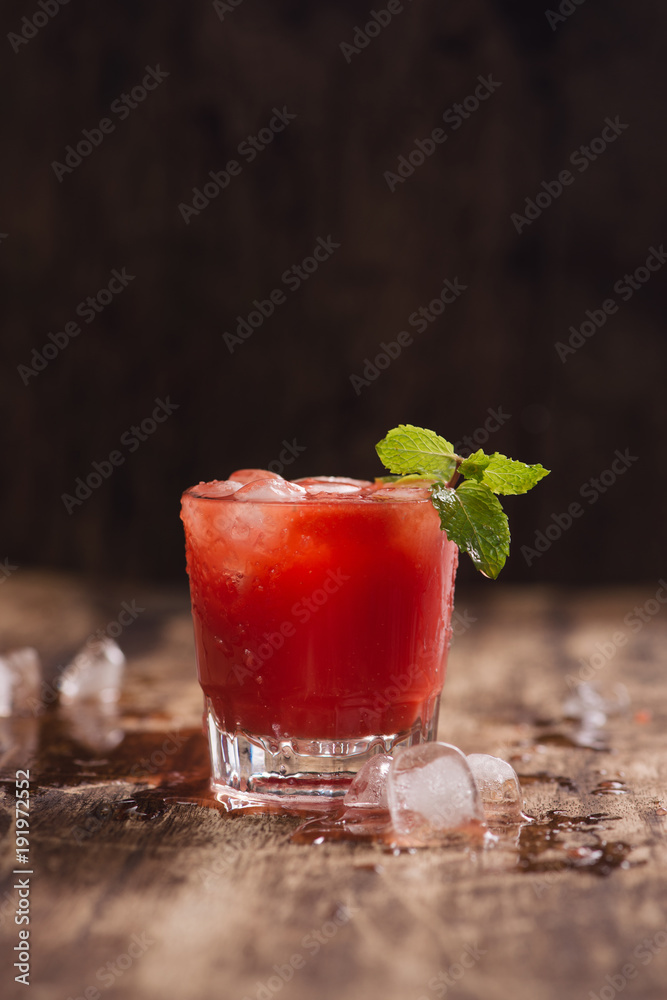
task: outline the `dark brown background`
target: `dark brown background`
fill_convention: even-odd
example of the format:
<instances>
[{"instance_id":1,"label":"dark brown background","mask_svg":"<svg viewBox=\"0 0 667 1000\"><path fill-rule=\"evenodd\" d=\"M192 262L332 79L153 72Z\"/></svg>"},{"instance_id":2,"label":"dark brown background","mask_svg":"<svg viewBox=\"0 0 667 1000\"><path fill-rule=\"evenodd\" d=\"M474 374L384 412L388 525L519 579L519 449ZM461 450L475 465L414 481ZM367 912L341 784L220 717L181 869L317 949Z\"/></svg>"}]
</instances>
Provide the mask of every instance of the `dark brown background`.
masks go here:
<instances>
[{"instance_id":1,"label":"dark brown background","mask_svg":"<svg viewBox=\"0 0 667 1000\"><path fill-rule=\"evenodd\" d=\"M455 441L482 424L491 406L512 415L488 446L554 470L531 496L508 502L515 548L504 578L587 582L656 579L665 540L664 333L665 274L660 272L564 365L553 346L608 297L617 278L639 266L666 235L663 50L667 12L657 5L588 0L552 31L540 4L486 0L411 3L348 64L340 48L368 18L369 3L245 0L221 21L210 2L67 4L16 54L5 37L38 7L23 0L3 4L0 84L3 93L0 263L3 306L1 557L19 565L52 565L114 575L183 576L178 496L190 483L276 460L286 439L306 449L284 474L378 474L373 444L401 420L431 426ZM410 313L433 297L444 277L458 277L469 290L358 397L349 381L383 340L394 340ZM571 151L601 133L604 117L618 115L630 128L535 223L517 235L509 216L566 166ZM390 193L382 174L441 122L442 112L471 92L479 75L491 75L503 85L406 183ZM280 283L280 275L330 233L342 247L232 355L221 335ZM284 104L298 118L188 226L177 209L217 169ZM130 286L26 386L16 370L75 314L77 303L106 284L113 267L137 276ZM154 398L169 396L179 409L86 501L69 516L60 497L118 446L123 432L152 413ZM640 460L529 568L520 551L625 447ZM97 147L61 184L50 165L109 113L110 103L158 63L170 76Z\"/></svg>"}]
</instances>

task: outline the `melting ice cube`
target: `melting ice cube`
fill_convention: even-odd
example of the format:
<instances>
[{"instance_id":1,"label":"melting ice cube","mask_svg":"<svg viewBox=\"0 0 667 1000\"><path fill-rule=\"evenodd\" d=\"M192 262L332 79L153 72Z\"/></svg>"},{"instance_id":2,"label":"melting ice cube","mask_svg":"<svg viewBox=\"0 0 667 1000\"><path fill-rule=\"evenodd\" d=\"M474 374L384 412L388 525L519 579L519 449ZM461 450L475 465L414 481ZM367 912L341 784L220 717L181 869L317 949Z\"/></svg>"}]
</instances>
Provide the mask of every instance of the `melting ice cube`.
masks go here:
<instances>
[{"instance_id":1,"label":"melting ice cube","mask_svg":"<svg viewBox=\"0 0 667 1000\"><path fill-rule=\"evenodd\" d=\"M394 828L401 835L414 834L420 836L459 828L475 821L484 822L484 815L477 787L465 756L458 748L447 744L434 742L408 748L396 755L394 763L389 772L387 786L389 805Z\"/></svg>"},{"instance_id":2,"label":"melting ice cube","mask_svg":"<svg viewBox=\"0 0 667 1000\"><path fill-rule=\"evenodd\" d=\"M372 485L369 481L358 480L341 477L333 477L319 476L317 477L307 477L295 480L297 484L305 488L310 496L318 496L322 494L339 495L354 495L360 493L363 488Z\"/></svg>"},{"instance_id":3,"label":"melting ice cube","mask_svg":"<svg viewBox=\"0 0 667 1000\"><path fill-rule=\"evenodd\" d=\"M25 647L8 652L0 657L0 717L37 713L40 705L41 666L37 651L31 647Z\"/></svg>"},{"instance_id":4,"label":"melting ice cube","mask_svg":"<svg viewBox=\"0 0 667 1000\"><path fill-rule=\"evenodd\" d=\"M220 498L230 496L242 487L242 483L235 481L219 481L215 480L207 483L201 483L191 491L197 496L209 498Z\"/></svg>"},{"instance_id":5,"label":"melting ice cube","mask_svg":"<svg viewBox=\"0 0 667 1000\"><path fill-rule=\"evenodd\" d=\"M282 502L296 501L306 496L306 490L302 487L277 477L251 482L245 485L234 494L234 500L239 501L272 502Z\"/></svg>"},{"instance_id":6,"label":"melting ice cube","mask_svg":"<svg viewBox=\"0 0 667 1000\"><path fill-rule=\"evenodd\" d=\"M487 820L513 820L518 821L521 817L522 798L518 777L512 766L500 758L491 755L478 753L468 755L467 760L480 795Z\"/></svg>"},{"instance_id":7,"label":"melting ice cube","mask_svg":"<svg viewBox=\"0 0 667 1000\"><path fill-rule=\"evenodd\" d=\"M429 490L419 484L408 487L388 487L375 490L372 495L373 500L404 501L413 501L423 499L429 499L430 495Z\"/></svg>"},{"instance_id":8,"label":"melting ice cube","mask_svg":"<svg viewBox=\"0 0 667 1000\"><path fill-rule=\"evenodd\" d=\"M305 488L308 494L315 496L322 494L329 495L344 495L357 494L361 492L361 487L343 483L333 483L311 482L305 484Z\"/></svg>"},{"instance_id":9,"label":"melting ice cube","mask_svg":"<svg viewBox=\"0 0 667 1000\"><path fill-rule=\"evenodd\" d=\"M10 770L29 767L38 749L39 737L39 724L36 716L25 718L21 718L16 715L10 718L0 718L0 768Z\"/></svg>"},{"instance_id":10,"label":"melting ice cube","mask_svg":"<svg viewBox=\"0 0 667 1000\"><path fill-rule=\"evenodd\" d=\"M66 667L59 679L60 699L63 704L71 704L75 702L89 700L110 704L119 701L125 658L119 646L110 637L97 641L88 643Z\"/></svg>"},{"instance_id":11,"label":"melting ice cube","mask_svg":"<svg viewBox=\"0 0 667 1000\"><path fill-rule=\"evenodd\" d=\"M373 485L370 480L361 480L347 477L329 476L313 476L296 479L293 481L303 486L310 485L322 485L326 484L333 485L344 485L358 487L359 489Z\"/></svg>"},{"instance_id":12,"label":"melting ice cube","mask_svg":"<svg viewBox=\"0 0 667 1000\"><path fill-rule=\"evenodd\" d=\"M122 742L125 734L119 723L116 704L101 701L96 703L88 699L83 701L61 705L59 710L60 718L66 723L71 737L83 746L98 753L111 751Z\"/></svg>"},{"instance_id":13,"label":"melting ice cube","mask_svg":"<svg viewBox=\"0 0 667 1000\"><path fill-rule=\"evenodd\" d=\"M370 758L357 773L344 798L344 805L368 808L388 808L387 789L387 777L394 760L390 755L378 754Z\"/></svg>"},{"instance_id":14,"label":"melting ice cube","mask_svg":"<svg viewBox=\"0 0 667 1000\"><path fill-rule=\"evenodd\" d=\"M266 470L258 469L242 469L234 471L229 477L229 480L245 484L261 480L272 479L282 480L284 478L279 475Z\"/></svg>"},{"instance_id":15,"label":"melting ice cube","mask_svg":"<svg viewBox=\"0 0 667 1000\"><path fill-rule=\"evenodd\" d=\"M626 687L621 684L616 684L607 691L603 691L598 685L584 682L577 685L571 694L563 704L563 713L566 717L579 720L585 728L596 728L605 725L608 716L622 713L629 707L630 699Z\"/></svg>"}]
</instances>

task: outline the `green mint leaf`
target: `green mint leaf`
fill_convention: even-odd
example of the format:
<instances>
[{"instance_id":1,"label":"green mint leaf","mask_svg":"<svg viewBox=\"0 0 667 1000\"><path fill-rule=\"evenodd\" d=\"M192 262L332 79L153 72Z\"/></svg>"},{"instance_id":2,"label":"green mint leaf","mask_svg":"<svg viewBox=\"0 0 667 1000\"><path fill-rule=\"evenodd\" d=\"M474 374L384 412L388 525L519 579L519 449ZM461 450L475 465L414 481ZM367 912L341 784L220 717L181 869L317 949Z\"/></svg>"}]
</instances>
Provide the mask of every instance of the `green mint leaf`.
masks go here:
<instances>
[{"instance_id":1,"label":"green mint leaf","mask_svg":"<svg viewBox=\"0 0 667 1000\"><path fill-rule=\"evenodd\" d=\"M410 425L402 425L390 431L383 440L375 446L381 461L390 472L402 475L414 474L449 481L456 468L456 457L452 444L432 431Z\"/></svg>"},{"instance_id":2,"label":"green mint leaf","mask_svg":"<svg viewBox=\"0 0 667 1000\"><path fill-rule=\"evenodd\" d=\"M441 526L446 532L449 539L457 544L461 550L468 553L477 569L491 579L496 579L509 554L510 533L507 518L497 498L486 484L470 481L463 481L456 490L440 484L434 485L431 490L433 503L440 516Z\"/></svg>"},{"instance_id":3,"label":"green mint leaf","mask_svg":"<svg viewBox=\"0 0 667 1000\"><path fill-rule=\"evenodd\" d=\"M491 460L490 456L486 455L480 448L478 451L472 454L461 463L458 470L461 475L466 478L482 481L483 475Z\"/></svg>"},{"instance_id":4,"label":"green mint leaf","mask_svg":"<svg viewBox=\"0 0 667 1000\"><path fill-rule=\"evenodd\" d=\"M507 495L522 494L530 490L543 478L550 472L540 464L529 465L509 458L497 452L490 456L489 462L482 475L480 481L491 489L494 493ZM466 475L461 467L459 471Z\"/></svg>"}]
</instances>

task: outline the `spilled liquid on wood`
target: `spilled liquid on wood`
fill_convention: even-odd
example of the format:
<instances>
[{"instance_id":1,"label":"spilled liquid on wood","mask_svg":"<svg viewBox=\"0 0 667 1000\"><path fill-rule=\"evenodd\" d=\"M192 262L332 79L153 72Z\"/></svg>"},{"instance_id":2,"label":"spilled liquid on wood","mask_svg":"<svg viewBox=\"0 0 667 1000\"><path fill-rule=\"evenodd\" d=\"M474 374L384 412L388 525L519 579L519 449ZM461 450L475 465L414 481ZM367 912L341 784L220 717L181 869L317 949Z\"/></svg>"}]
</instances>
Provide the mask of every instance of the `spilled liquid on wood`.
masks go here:
<instances>
[{"instance_id":1,"label":"spilled liquid on wood","mask_svg":"<svg viewBox=\"0 0 667 1000\"><path fill-rule=\"evenodd\" d=\"M543 820L522 828L519 839L519 868L524 871L545 873L579 869L601 876L609 875L615 868L630 868L629 856L632 850L632 845L608 837L609 825L621 818L603 813L592 813L588 815L572 815L563 810L549 810ZM570 834L584 834L588 843L568 846L567 839Z\"/></svg>"},{"instance_id":2,"label":"spilled liquid on wood","mask_svg":"<svg viewBox=\"0 0 667 1000\"><path fill-rule=\"evenodd\" d=\"M566 776L557 775L553 775L545 771L542 771L529 774L519 774L518 776L522 786L537 783L542 783L557 784L559 787L571 792L577 794L579 790L573 780Z\"/></svg>"},{"instance_id":3,"label":"spilled liquid on wood","mask_svg":"<svg viewBox=\"0 0 667 1000\"><path fill-rule=\"evenodd\" d=\"M551 874L571 870L605 876L631 865L632 845L613 837L613 825L620 817L603 812L576 815L554 808L541 817L490 827L477 826L424 840L397 837L384 810L349 808L339 802L306 810L286 810L280 803L268 809L260 805L229 811L229 806L217 799L211 789L207 741L199 728L123 732L114 719L88 719L83 727L79 718L75 728L66 714L52 709L36 719L19 720L25 765L30 767L32 793L37 799L43 790L96 786L124 786L126 794L110 803L108 815L113 822L159 822L173 807L213 808L226 815L228 820L255 813L271 812L279 816L301 815L302 823L288 838L293 845L348 844L374 847L385 852L411 851L419 847L464 849L472 854L498 845L514 859L510 864L517 872ZM542 771L518 776L523 786L551 783L566 793L579 794L578 786L570 777ZM589 793L597 796L626 795L632 791L622 780L602 780ZM3 758L1 783L13 792L14 771ZM145 722L153 727L159 720L153 717Z\"/></svg>"},{"instance_id":4,"label":"spilled liquid on wood","mask_svg":"<svg viewBox=\"0 0 667 1000\"><path fill-rule=\"evenodd\" d=\"M590 793L594 795L613 795L630 794L631 791L624 782L617 780L606 780L600 782Z\"/></svg>"},{"instance_id":5,"label":"spilled liquid on wood","mask_svg":"<svg viewBox=\"0 0 667 1000\"><path fill-rule=\"evenodd\" d=\"M420 847L457 847L483 849L486 830L482 824L472 822L465 828L429 836L399 836L393 828L387 811L367 809L359 807L347 808L342 804L325 815L307 820L290 836L290 843L305 845L344 842L377 845L385 851L396 853L415 850Z\"/></svg>"}]
</instances>

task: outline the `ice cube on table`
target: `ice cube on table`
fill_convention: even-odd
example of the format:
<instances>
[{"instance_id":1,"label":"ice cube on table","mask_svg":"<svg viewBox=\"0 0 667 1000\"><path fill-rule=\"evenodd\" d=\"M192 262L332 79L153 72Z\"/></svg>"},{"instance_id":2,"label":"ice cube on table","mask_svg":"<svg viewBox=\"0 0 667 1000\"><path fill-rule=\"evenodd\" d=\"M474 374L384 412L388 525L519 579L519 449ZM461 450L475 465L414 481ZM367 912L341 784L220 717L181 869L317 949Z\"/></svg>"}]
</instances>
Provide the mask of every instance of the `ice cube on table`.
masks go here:
<instances>
[{"instance_id":1,"label":"ice cube on table","mask_svg":"<svg viewBox=\"0 0 667 1000\"><path fill-rule=\"evenodd\" d=\"M125 657L117 643L108 637L101 640L88 643L65 668L58 681L61 703L67 704L88 700L111 704L119 700L125 663Z\"/></svg>"},{"instance_id":2,"label":"ice cube on table","mask_svg":"<svg viewBox=\"0 0 667 1000\"><path fill-rule=\"evenodd\" d=\"M13 715L24 715L38 712L41 702L40 694L41 680L41 666L38 652L33 647L24 647L6 653L0 657L0 717L9 717Z\"/></svg>"},{"instance_id":3,"label":"ice cube on table","mask_svg":"<svg viewBox=\"0 0 667 1000\"><path fill-rule=\"evenodd\" d=\"M228 481L238 482L242 484L246 484L260 480L273 479L283 480L283 477L268 470L256 469L243 469L234 471L228 478Z\"/></svg>"},{"instance_id":4,"label":"ice cube on table","mask_svg":"<svg viewBox=\"0 0 667 1000\"><path fill-rule=\"evenodd\" d=\"M475 822L484 822L484 814L478 790L465 755L457 748L449 744L434 742L408 748L397 753L387 781L388 801L394 828L398 834L423 837L459 828Z\"/></svg>"},{"instance_id":5,"label":"ice cube on table","mask_svg":"<svg viewBox=\"0 0 667 1000\"><path fill-rule=\"evenodd\" d=\"M520 821L522 814L522 800L521 789L518 777L511 765L500 758L488 754L476 753L467 756L467 761L478 789L487 821L501 820L512 821Z\"/></svg>"},{"instance_id":6,"label":"ice cube on table","mask_svg":"<svg viewBox=\"0 0 667 1000\"><path fill-rule=\"evenodd\" d=\"M387 789L387 777L394 760L390 755L378 754L370 758L357 773L350 786L343 800L345 806L369 808L388 808Z\"/></svg>"},{"instance_id":7,"label":"ice cube on table","mask_svg":"<svg viewBox=\"0 0 667 1000\"><path fill-rule=\"evenodd\" d=\"M234 494L234 501L275 502L293 502L305 498L307 494L304 488L290 482L274 477L273 479L251 482L245 485Z\"/></svg>"},{"instance_id":8,"label":"ice cube on table","mask_svg":"<svg viewBox=\"0 0 667 1000\"><path fill-rule=\"evenodd\" d=\"M627 710L630 704L630 698L626 687L622 684L616 684L608 690L603 690L599 685L586 682L582 682L576 686L563 705L563 714L569 718L580 720L586 728L605 726L608 716L619 714Z\"/></svg>"},{"instance_id":9,"label":"ice cube on table","mask_svg":"<svg viewBox=\"0 0 667 1000\"><path fill-rule=\"evenodd\" d=\"M31 717L20 717L15 715L10 718L0 718L0 769L15 770L19 768L29 768L36 754L39 743L39 723L36 715Z\"/></svg>"},{"instance_id":10,"label":"ice cube on table","mask_svg":"<svg viewBox=\"0 0 667 1000\"><path fill-rule=\"evenodd\" d=\"M117 708L115 703L86 700L64 704L59 707L60 718L66 724L70 737L83 746L97 753L107 752L115 748L123 741L125 734L119 722Z\"/></svg>"}]
</instances>

